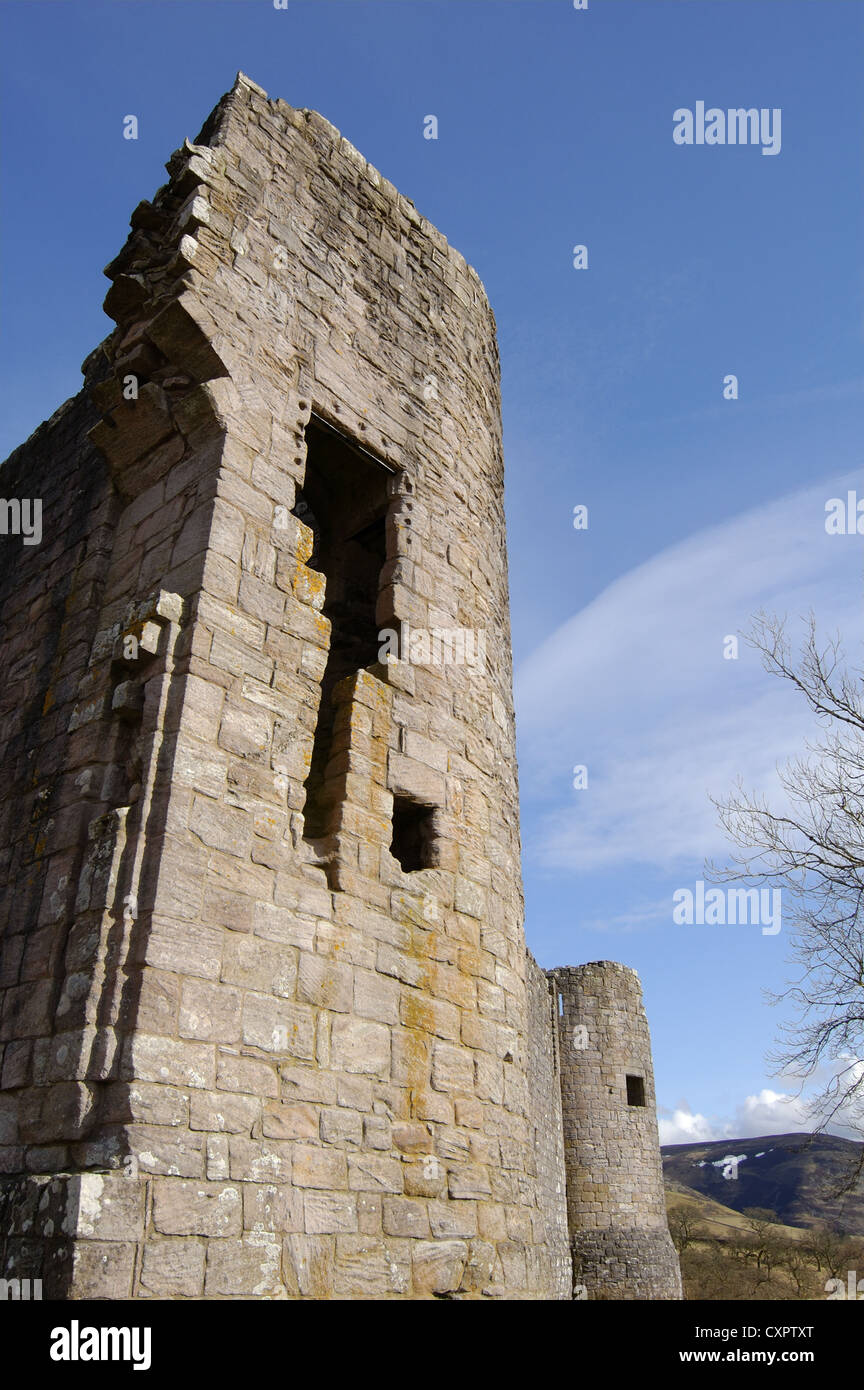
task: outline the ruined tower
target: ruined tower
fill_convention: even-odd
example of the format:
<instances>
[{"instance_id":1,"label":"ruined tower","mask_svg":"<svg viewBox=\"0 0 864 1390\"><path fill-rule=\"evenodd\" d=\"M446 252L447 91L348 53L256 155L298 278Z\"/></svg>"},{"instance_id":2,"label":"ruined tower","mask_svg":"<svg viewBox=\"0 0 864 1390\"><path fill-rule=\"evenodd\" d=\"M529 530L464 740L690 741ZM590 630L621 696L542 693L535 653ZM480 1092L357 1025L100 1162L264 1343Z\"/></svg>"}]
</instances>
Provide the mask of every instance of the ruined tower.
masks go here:
<instances>
[{"instance_id":1,"label":"ruined tower","mask_svg":"<svg viewBox=\"0 0 864 1390\"><path fill-rule=\"evenodd\" d=\"M680 1268L667 1225L649 1033L637 974L630 969L614 962L604 961L549 972L559 996L560 1066L568 1216L574 1279L592 1299L681 1298Z\"/></svg>"},{"instance_id":2,"label":"ruined tower","mask_svg":"<svg viewBox=\"0 0 864 1390\"><path fill-rule=\"evenodd\" d=\"M524 949L497 361L493 318L476 273L323 117L274 101L242 75L199 133L168 161L169 182L133 213L131 237L106 272L113 283L104 304L117 328L85 364L85 387L10 457L0 474L4 495L42 499L45 536L40 547L3 542L0 599L7 678L0 712L5 769L0 826L5 893L0 984L0 1252L6 1277L42 1278L49 1296L147 1298L572 1297L558 1039L554 992Z\"/></svg>"}]
</instances>

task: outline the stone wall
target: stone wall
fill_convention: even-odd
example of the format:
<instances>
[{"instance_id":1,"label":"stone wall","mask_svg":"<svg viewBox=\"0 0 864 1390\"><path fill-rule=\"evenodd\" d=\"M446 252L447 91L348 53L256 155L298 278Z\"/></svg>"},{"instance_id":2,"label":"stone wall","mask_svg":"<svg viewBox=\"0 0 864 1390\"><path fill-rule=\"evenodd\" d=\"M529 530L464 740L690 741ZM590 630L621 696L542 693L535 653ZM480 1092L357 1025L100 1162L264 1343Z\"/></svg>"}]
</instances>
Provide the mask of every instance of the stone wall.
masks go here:
<instances>
[{"instance_id":1,"label":"stone wall","mask_svg":"<svg viewBox=\"0 0 864 1390\"><path fill-rule=\"evenodd\" d=\"M527 1045L529 1112L537 1170L537 1179L540 1205L544 1215L549 1266L547 1285L551 1297L569 1299L572 1294L572 1269L567 1218L566 1189L557 1014L557 997L553 980L537 964L529 951L527 957Z\"/></svg>"},{"instance_id":2,"label":"stone wall","mask_svg":"<svg viewBox=\"0 0 864 1390\"><path fill-rule=\"evenodd\" d=\"M69 733L80 683L85 681L97 624L118 508L105 459L86 436L99 417L85 392L62 407L0 469L0 491L4 498L40 499L43 513L42 543L30 545L11 535L0 540L0 630L3 640L3 678L0 684L0 740L4 775L0 784L0 1070L0 1173L24 1168L25 1151L34 1168L62 1166L67 1156L51 1131L29 1115L18 1122L19 1101L33 1077L48 1075L47 1041L62 1010L60 975L66 944L65 924L75 897L95 788L92 775L82 783L80 768L98 753L94 741ZM90 378L99 379L97 361Z\"/></svg>"}]
</instances>

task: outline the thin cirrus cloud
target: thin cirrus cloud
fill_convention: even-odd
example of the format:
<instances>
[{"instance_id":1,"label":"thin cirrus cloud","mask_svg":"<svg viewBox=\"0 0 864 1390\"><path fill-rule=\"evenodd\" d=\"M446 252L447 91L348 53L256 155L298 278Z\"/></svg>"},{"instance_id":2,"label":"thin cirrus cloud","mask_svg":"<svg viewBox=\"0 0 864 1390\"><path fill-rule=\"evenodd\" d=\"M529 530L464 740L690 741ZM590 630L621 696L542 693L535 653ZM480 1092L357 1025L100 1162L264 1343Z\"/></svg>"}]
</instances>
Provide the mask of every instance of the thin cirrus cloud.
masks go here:
<instances>
[{"instance_id":1,"label":"thin cirrus cloud","mask_svg":"<svg viewBox=\"0 0 864 1390\"><path fill-rule=\"evenodd\" d=\"M819 732L802 699L785 682L765 673L757 654L741 640L738 660L723 659L724 638L746 631L757 610L788 615L792 640L804 632L799 618L814 611L822 635L841 634L848 659L856 665L863 631L860 599L864 537L829 535L825 530L825 503L855 487L856 477L845 475L784 497L689 537L621 577L585 608L558 628L521 664L516 676L522 802L534 813L533 830L526 838L526 854L542 867L582 873L639 864L671 869L729 851L708 793L723 796L741 775L747 786L778 797L777 765L803 752L805 740ZM571 790L573 765L587 766L588 788Z\"/></svg>"}]
</instances>

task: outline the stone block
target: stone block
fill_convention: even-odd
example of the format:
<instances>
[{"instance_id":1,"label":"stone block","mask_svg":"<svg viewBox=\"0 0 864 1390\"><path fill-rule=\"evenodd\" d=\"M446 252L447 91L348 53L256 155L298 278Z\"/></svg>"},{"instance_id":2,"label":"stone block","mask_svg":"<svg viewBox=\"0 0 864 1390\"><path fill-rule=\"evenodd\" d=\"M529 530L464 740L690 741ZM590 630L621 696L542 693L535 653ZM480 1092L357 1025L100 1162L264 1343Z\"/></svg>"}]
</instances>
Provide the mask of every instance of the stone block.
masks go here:
<instances>
[{"instance_id":1,"label":"stone block","mask_svg":"<svg viewBox=\"0 0 864 1390\"><path fill-rule=\"evenodd\" d=\"M262 1133L267 1137L288 1140L317 1139L319 1135L319 1111L315 1106L305 1103L278 1102L265 1105L262 1120Z\"/></svg>"},{"instance_id":2,"label":"stone block","mask_svg":"<svg viewBox=\"0 0 864 1390\"><path fill-rule=\"evenodd\" d=\"M298 970L297 949L257 938L232 937L225 943L221 974L223 981L257 992L288 998L294 998Z\"/></svg>"},{"instance_id":3,"label":"stone block","mask_svg":"<svg viewBox=\"0 0 864 1390\"><path fill-rule=\"evenodd\" d=\"M297 1144L293 1151L293 1183L297 1187L323 1189L333 1191L345 1190L348 1186L348 1172L345 1154L335 1150Z\"/></svg>"},{"instance_id":4,"label":"stone block","mask_svg":"<svg viewBox=\"0 0 864 1390\"><path fill-rule=\"evenodd\" d=\"M72 1262L69 1297L74 1300L122 1300L131 1298L136 1248L133 1242L118 1242L110 1243L97 1240L76 1240L72 1249Z\"/></svg>"},{"instance_id":5,"label":"stone block","mask_svg":"<svg viewBox=\"0 0 864 1390\"><path fill-rule=\"evenodd\" d=\"M450 1197L454 1199L482 1199L491 1197L491 1188L488 1174L484 1168L476 1165L461 1164L450 1169L448 1177L448 1188Z\"/></svg>"},{"instance_id":6,"label":"stone block","mask_svg":"<svg viewBox=\"0 0 864 1390\"><path fill-rule=\"evenodd\" d=\"M158 1081L173 1085L213 1090L215 1084L215 1055L212 1045L189 1041L176 1041L169 1038L139 1034L129 1040L124 1050L124 1065L129 1076L141 1081Z\"/></svg>"},{"instance_id":7,"label":"stone block","mask_svg":"<svg viewBox=\"0 0 864 1390\"><path fill-rule=\"evenodd\" d=\"M222 1133L249 1134L261 1113L261 1102L257 1097L250 1095L232 1094L226 1091L193 1091L190 1096L189 1109L189 1123L191 1129Z\"/></svg>"},{"instance_id":8,"label":"stone block","mask_svg":"<svg viewBox=\"0 0 864 1390\"><path fill-rule=\"evenodd\" d=\"M348 1153L348 1180L351 1190L393 1193L401 1193L403 1189L403 1176L402 1165L398 1159L389 1156L374 1154L355 1155Z\"/></svg>"},{"instance_id":9,"label":"stone block","mask_svg":"<svg viewBox=\"0 0 864 1390\"><path fill-rule=\"evenodd\" d=\"M322 1111L320 1117L320 1135L323 1142L328 1144L355 1145L359 1146L363 1139L363 1118L362 1114L344 1107Z\"/></svg>"},{"instance_id":10,"label":"stone block","mask_svg":"<svg viewBox=\"0 0 864 1390\"><path fill-rule=\"evenodd\" d=\"M323 956L313 955L307 952L300 952L297 986L297 998L306 1003L344 1013L350 1012L352 1007L353 973L351 966Z\"/></svg>"},{"instance_id":11,"label":"stone block","mask_svg":"<svg viewBox=\"0 0 864 1390\"><path fill-rule=\"evenodd\" d=\"M192 1238L167 1237L151 1239L144 1247L140 1285L141 1295L163 1300L200 1297L203 1292L205 1261L205 1245L203 1241Z\"/></svg>"},{"instance_id":12,"label":"stone block","mask_svg":"<svg viewBox=\"0 0 864 1390\"><path fill-rule=\"evenodd\" d=\"M428 1297L459 1291L468 1256L468 1244L459 1240L442 1240L438 1241L419 1241L412 1247L412 1280L415 1294Z\"/></svg>"},{"instance_id":13,"label":"stone block","mask_svg":"<svg viewBox=\"0 0 864 1390\"><path fill-rule=\"evenodd\" d=\"M297 1058L313 1059L315 1050L315 1029L314 1014L310 1008L266 995L249 993L244 997L242 1015L242 1036L244 1042L268 1052L278 1053Z\"/></svg>"},{"instance_id":14,"label":"stone block","mask_svg":"<svg viewBox=\"0 0 864 1390\"><path fill-rule=\"evenodd\" d=\"M333 1065L349 1072L375 1075L387 1079L390 1067L390 1031L387 1025L347 1015L341 1015L333 1019L331 1050Z\"/></svg>"},{"instance_id":15,"label":"stone block","mask_svg":"<svg viewBox=\"0 0 864 1390\"><path fill-rule=\"evenodd\" d=\"M288 1184L261 1184L243 1183L243 1228L252 1233L267 1231L285 1233L302 1232L304 1227L303 1193Z\"/></svg>"},{"instance_id":16,"label":"stone block","mask_svg":"<svg viewBox=\"0 0 864 1390\"><path fill-rule=\"evenodd\" d=\"M230 1175L233 1180L281 1184L292 1180L292 1144L277 1139L251 1140L239 1135L229 1137L228 1146L230 1157Z\"/></svg>"},{"instance_id":17,"label":"stone block","mask_svg":"<svg viewBox=\"0 0 864 1390\"><path fill-rule=\"evenodd\" d=\"M243 1093L265 1097L277 1097L279 1093L279 1080L273 1065L249 1057L220 1053L218 1060L217 1085L220 1090Z\"/></svg>"},{"instance_id":18,"label":"stone block","mask_svg":"<svg viewBox=\"0 0 864 1390\"><path fill-rule=\"evenodd\" d=\"M241 1240L228 1240L216 1242L209 1247L205 1281L205 1297L264 1298L276 1298L285 1292L281 1277L282 1245L278 1238L267 1233L249 1235Z\"/></svg>"},{"instance_id":19,"label":"stone block","mask_svg":"<svg viewBox=\"0 0 864 1390\"><path fill-rule=\"evenodd\" d=\"M235 1184L185 1182L169 1178L155 1178L153 1186L153 1222L156 1230L165 1235L184 1236L228 1237L238 1235L242 1230L242 1200L240 1188Z\"/></svg>"},{"instance_id":20,"label":"stone block","mask_svg":"<svg viewBox=\"0 0 864 1390\"><path fill-rule=\"evenodd\" d=\"M394 1259L395 1252L392 1245L373 1236L357 1235L338 1235L336 1242L336 1257L333 1280L334 1293L341 1298L379 1299L407 1293L410 1289L410 1278L407 1261Z\"/></svg>"},{"instance_id":21,"label":"stone block","mask_svg":"<svg viewBox=\"0 0 864 1390\"><path fill-rule=\"evenodd\" d=\"M331 1296L333 1288L333 1272L335 1260L335 1247L332 1237L289 1235L283 1243L283 1266L286 1286L295 1289L299 1296L325 1300Z\"/></svg>"},{"instance_id":22,"label":"stone block","mask_svg":"<svg viewBox=\"0 0 864 1390\"><path fill-rule=\"evenodd\" d=\"M180 1036L223 1043L232 1043L240 1038L240 1025L241 999L239 991L228 986L193 980L184 982L181 997L178 1028Z\"/></svg>"},{"instance_id":23,"label":"stone block","mask_svg":"<svg viewBox=\"0 0 864 1390\"><path fill-rule=\"evenodd\" d=\"M383 1202L383 1210L382 1221L384 1234L401 1237L420 1239L428 1239L430 1235L429 1222L425 1202L405 1197L384 1197Z\"/></svg>"},{"instance_id":24,"label":"stone block","mask_svg":"<svg viewBox=\"0 0 864 1390\"><path fill-rule=\"evenodd\" d=\"M434 1044L432 1059L432 1085L434 1089L451 1092L472 1092L474 1087L474 1054L466 1049L457 1047L440 1041Z\"/></svg>"},{"instance_id":25,"label":"stone block","mask_svg":"<svg viewBox=\"0 0 864 1390\"><path fill-rule=\"evenodd\" d=\"M355 1195L346 1193L315 1191L306 1191L303 1198L304 1206L305 1232L310 1235L356 1232L358 1228L358 1222Z\"/></svg>"},{"instance_id":26,"label":"stone block","mask_svg":"<svg viewBox=\"0 0 864 1390\"><path fill-rule=\"evenodd\" d=\"M455 1202L437 1199L428 1201L428 1211L431 1230L434 1237L438 1239L447 1239L453 1237L469 1238L477 1235L477 1215L475 1206L469 1202Z\"/></svg>"}]
</instances>

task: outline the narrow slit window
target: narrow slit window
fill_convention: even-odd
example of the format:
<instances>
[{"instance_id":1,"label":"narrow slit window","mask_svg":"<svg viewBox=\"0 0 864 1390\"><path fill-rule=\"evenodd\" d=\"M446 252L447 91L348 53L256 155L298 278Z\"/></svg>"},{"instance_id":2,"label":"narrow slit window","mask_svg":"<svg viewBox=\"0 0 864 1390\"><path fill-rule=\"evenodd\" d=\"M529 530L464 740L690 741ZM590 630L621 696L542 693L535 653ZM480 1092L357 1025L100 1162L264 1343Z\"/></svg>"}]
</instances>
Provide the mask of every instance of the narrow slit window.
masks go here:
<instances>
[{"instance_id":1,"label":"narrow slit window","mask_svg":"<svg viewBox=\"0 0 864 1390\"><path fill-rule=\"evenodd\" d=\"M393 834L391 852L405 872L413 872L434 866L434 808L413 801L404 797L394 796L393 811Z\"/></svg>"},{"instance_id":2,"label":"narrow slit window","mask_svg":"<svg viewBox=\"0 0 864 1390\"><path fill-rule=\"evenodd\" d=\"M331 625L329 652L323 679L310 768L306 781L305 836L314 840L327 834L333 795L327 785L327 768L333 754L334 718L333 690L341 679L377 662L380 642L375 616L380 574L386 558L387 471L351 447L350 441L312 421L306 428L307 460L303 486L297 496L294 513L313 533L313 552L307 564L325 575L326 584L323 611Z\"/></svg>"},{"instance_id":3,"label":"narrow slit window","mask_svg":"<svg viewBox=\"0 0 864 1390\"><path fill-rule=\"evenodd\" d=\"M644 1078L640 1076L627 1074L626 1079L627 1101L629 1106L645 1107L645 1103Z\"/></svg>"}]
</instances>

